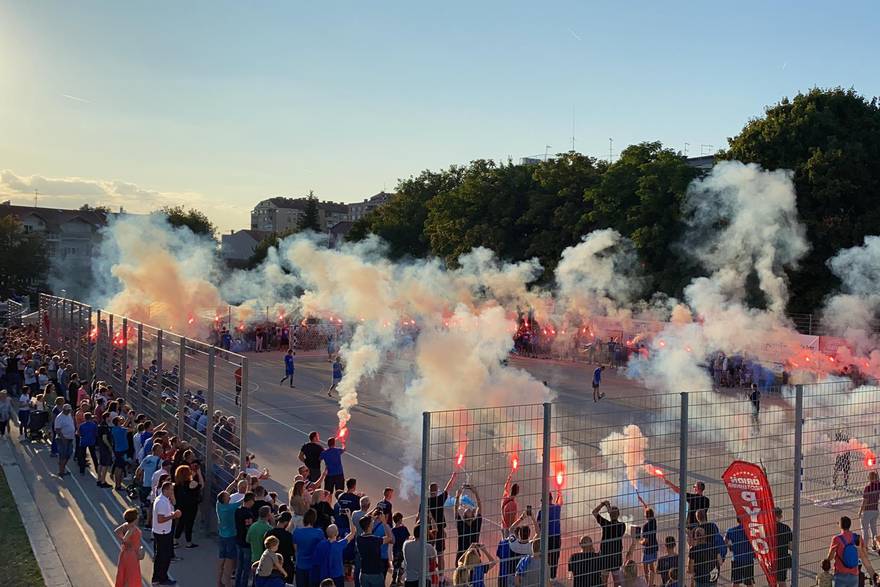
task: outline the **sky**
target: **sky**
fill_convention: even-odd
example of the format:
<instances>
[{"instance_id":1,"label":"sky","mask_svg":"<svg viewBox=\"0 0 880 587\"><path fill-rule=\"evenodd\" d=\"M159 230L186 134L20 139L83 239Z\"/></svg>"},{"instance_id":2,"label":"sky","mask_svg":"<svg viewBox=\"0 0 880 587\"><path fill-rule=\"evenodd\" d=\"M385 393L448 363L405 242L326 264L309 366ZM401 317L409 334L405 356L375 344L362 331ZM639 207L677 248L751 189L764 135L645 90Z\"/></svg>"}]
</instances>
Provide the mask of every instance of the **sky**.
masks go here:
<instances>
[{"instance_id":1,"label":"sky","mask_svg":"<svg viewBox=\"0 0 880 587\"><path fill-rule=\"evenodd\" d=\"M224 231L249 227L249 211L263 198L280 195L301 196L312 190L321 199L352 202L395 187L400 178L481 158L505 160L570 150L574 133L576 150L601 158L609 157L609 138L613 138L612 157L627 145L653 139L694 156L717 149L768 105L812 87L850 86L868 97L880 94L878 71L880 4L873 0L832 4L810 0L762 2L493 2L225 2L221 1L155 2L0 0L0 199L31 205L37 188L39 206L72 207L86 203L143 212L171 203L201 208Z\"/></svg>"}]
</instances>

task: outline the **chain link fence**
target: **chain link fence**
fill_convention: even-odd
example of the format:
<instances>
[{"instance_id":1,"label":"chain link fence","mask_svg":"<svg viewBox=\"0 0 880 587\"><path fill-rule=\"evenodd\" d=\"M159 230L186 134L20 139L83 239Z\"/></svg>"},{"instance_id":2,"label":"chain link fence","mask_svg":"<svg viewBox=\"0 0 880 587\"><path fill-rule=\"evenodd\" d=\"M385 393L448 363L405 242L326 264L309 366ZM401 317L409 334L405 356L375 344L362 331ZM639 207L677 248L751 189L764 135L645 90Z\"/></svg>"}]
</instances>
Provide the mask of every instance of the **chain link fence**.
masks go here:
<instances>
[{"instance_id":1,"label":"chain link fence","mask_svg":"<svg viewBox=\"0 0 880 587\"><path fill-rule=\"evenodd\" d=\"M663 581L671 568L684 577L692 534L700 526L727 558L720 570L720 582L731 581L732 554L725 543L726 532L738 523L721 475L735 459L756 463L765 471L781 514L776 523L780 550L791 553L777 560L779 574L794 585L813 583L842 515L850 516L858 531L860 507L869 472L877 470L875 452L880 440L880 387L853 387L849 381L770 388L756 402L743 389L669 394L642 394L601 400L589 411L558 403L424 413L420 520L427 519L442 573L451 584L460 556L473 544L482 544L497 563L487 569L486 580L497 580L500 587L512 586L516 568L534 536L540 536L535 559L543 586L549 579L569 584L570 568L577 570L577 553L593 548L607 569L617 571L628 558L636 562L638 575L650 574L649 583L659 583L660 568L641 562L668 556L663 565ZM766 583L759 566L754 564L758 584ZM668 539L676 543L675 555L665 547ZM654 528L656 541L640 533ZM784 547L791 535L790 550Z\"/></svg>"},{"instance_id":2,"label":"chain link fence","mask_svg":"<svg viewBox=\"0 0 880 587\"><path fill-rule=\"evenodd\" d=\"M169 433L189 445L202 463L214 494L227 486L247 458L248 360L244 356L118 315L97 309L76 301L41 294L39 302L41 337L56 347L65 350L83 380L89 382L103 381L137 413L145 414L154 425L164 424Z\"/></svg>"}]
</instances>

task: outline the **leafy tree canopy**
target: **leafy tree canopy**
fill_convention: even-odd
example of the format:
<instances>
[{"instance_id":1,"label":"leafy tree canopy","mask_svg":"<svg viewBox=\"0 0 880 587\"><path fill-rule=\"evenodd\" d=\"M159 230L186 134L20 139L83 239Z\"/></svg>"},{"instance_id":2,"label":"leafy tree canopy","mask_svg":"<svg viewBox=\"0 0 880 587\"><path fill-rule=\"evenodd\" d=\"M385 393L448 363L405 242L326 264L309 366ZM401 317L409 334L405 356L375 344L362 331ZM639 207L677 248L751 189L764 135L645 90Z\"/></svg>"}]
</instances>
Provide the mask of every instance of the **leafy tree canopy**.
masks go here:
<instances>
[{"instance_id":1,"label":"leafy tree canopy","mask_svg":"<svg viewBox=\"0 0 880 587\"><path fill-rule=\"evenodd\" d=\"M204 213L193 208L187 210L181 205L176 206L166 206L158 211L166 216L167 220L171 226L176 227L187 226L194 234L207 236L212 239L216 239L216 227L208 218Z\"/></svg>"},{"instance_id":2,"label":"leafy tree canopy","mask_svg":"<svg viewBox=\"0 0 880 587\"><path fill-rule=\"evenodd\" d=\"M26 233L20 221L13 215L0 216L0 297L4 298L37 291L44 286L49 266L48 254L45 241L40 234Z\"/></svg>"}]
</instances>

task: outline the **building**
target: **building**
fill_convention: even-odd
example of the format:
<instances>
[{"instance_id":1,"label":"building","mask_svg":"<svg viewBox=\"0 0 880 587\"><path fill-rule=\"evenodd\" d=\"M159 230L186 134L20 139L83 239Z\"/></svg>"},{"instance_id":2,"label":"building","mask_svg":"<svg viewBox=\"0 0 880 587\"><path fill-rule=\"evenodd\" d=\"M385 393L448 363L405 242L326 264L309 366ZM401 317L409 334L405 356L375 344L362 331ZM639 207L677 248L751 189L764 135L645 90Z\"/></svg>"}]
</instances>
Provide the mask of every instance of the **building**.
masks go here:
<instances>
[{"instance_id":1,"label":"building","mask_svg":"<svg viewBox=\"0 0 880 587\"><path fill-rule=\"evenodd\" d=\"M352 228L354 223L351 221L343 221L338 223L329 229L329 243L330 247L335 248L339 247L345 240L345 239Z\"/></svg>"},{"instance_id":2,"label":"building","mask_svg":"<svg viewBox=\"0 0 880 587\"><path fill-rule=\"evenodd\" d=\"M348 220L355 222L373 210L387 203L394 194L389 193L382 191L369 198L357 203L348 204Z\"/></svg>"},{"instance_id":3,"label":"building","mask_svg":"<svg viewBox=\"0 0 880 587\"><path fill-rule=\"evenodd\" d=\"M243 229L236 231L232 230L229 234L225 234L221 235L221 256L229 265L243 265L251 258L257 245L265 238L273 233L257 230Z\"/></svg>"},{"instance_id":4,"label":"building","mask_svg":"<svg viewBox=\"0 0 880 587\"><path fill-rule=\"evenodd\" d=\"M685 157L685 163L690 167L705 171L711 170L715 164L715 155L704 155L706 156Z\"/></svg>"},{"instance_id":5,"label":"building","mask_svg":"<svg viewBox=\"0 0 880 587\"><path fill-rule=\"evenodd\" d=\"M308 198L271 197L258 203L251 213L251 230L280 234L297 229L301 216L305 213L308 202ZM319 222L322 231L327 232L329 228L340 222L348 219L348 209L345 204L327 201L318 201Z\"/></svg>"}]
</instances>

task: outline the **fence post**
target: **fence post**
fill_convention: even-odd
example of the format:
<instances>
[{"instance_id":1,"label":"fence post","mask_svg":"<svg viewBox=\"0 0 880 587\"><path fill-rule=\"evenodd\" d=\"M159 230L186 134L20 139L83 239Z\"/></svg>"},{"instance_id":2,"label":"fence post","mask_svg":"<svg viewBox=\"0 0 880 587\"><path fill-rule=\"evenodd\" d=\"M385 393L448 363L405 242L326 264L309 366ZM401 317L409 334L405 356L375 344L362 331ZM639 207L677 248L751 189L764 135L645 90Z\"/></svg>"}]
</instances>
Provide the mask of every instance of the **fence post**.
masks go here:
<instances>
[{"instance_id":1,"label":"fence post","mask_svg":"<svg viewBox=\"0 0 880 587\"><path fill-rule=\"evenodd\" d=\"M679 583L683 584L683 579L686 578L687 558L688 551L687 546L687 482L688 422L688 403L689 397L687 392L681 392L680 397L680 429L679 482L678 541L679 546L678 569Z\"/></svg>"},{"instance_id":2,"label":"fence post","mask_svg":"<svg viewBox=\"0 0 880 587\"><path fill-rule=\"evenodd\" d=\"M242 387L241 396L240 417L238 429L239 443L239 466L244 469L247 453L247 444L246 437L249 390L249 369L247 357L242 357L241 364L242 372L241 385Z\"/></svg>"},{"instance_id":3,"label":"fence post","mask_svg":"<svg viewBox=\"0 0 880 587\"><path fill-rule=\"evenodd\" d=\"M187 339L181 335L179 347L179 362L177 398L177 435L179 439L184 440L185 424L185 418L184 409L186 404L184 396L185 394L185 381L186 351Z\"/></svg>"},{"instance_id":4,"label":"fence post","mask_svg":"<svg viewBox=\"0 0 880 587\"><path fill-rule=\"evenodd\" d=\"M87 356L85 373L87 381L91 381L92 376L91 361L91 349L92 343L91 339L92 319L92 309L89 305L87 314L88 318L87 327L86 342L88 351Z\"/></svg>"},{"instance_id":5,"label":"fence post","mask_svg":"<svg viewBox=\"0 0 880 587\"><path fill-rule=\"evenodd\" d=\"M112 385L114 376L115 350L115 341L114 314L110 313L108 315L108 335L107 340L109 341L108 350L108 357L107 372L106 376L108 381Z\"/></svg>"},{"instance_id":6,"label":"fence post","mask_svg":"<svg viewBox=\"0 0 880 587\"><path fill-rule=\"evenodd\" d=\"M137 366L136 379L137 409L140 413L144 411L143 405L144 403L143 382L143 324L138 322L137 331Z\"/></svg>"},{"instance_id":7,"label":"fence post","mask_svg":"<svg viewBox=\"0 0 880 587\"><path fill-rule=\"evenodd\" d=\"M128 362L128 345L129 343L127 325L128 327L128 318L123 316L120 336L122 341L120 365L122 384L124 390L124 396L130 405L132 404L131 399L131 391L129 388L129 380L127 376Z\"/></svg>"},{"instance_id":8,"label":"fence post","mask_svg":"<svg viewBox=\"0 0 880 587\"><path fill-rule=\"evenodd\" d=\"M419 509L420 539L420 556L422 573L419 579L419 587L424 587L426 583L430 585L427 556L427 547L430 523L428 524L427 504L429 489L429 468L431 413L426 410L423 414L423 422L421 454L420 504Z\"/></svg>"},{"instance_id":9,"label":"fence post","mask_svg":"<svg viewBox=\"0 0 880 587\"><path fill-rule=\"evenodd\" d=\"M212 418L215 402L215 370L216 348L211 345L208 355L207 394L206 400L207 404L207 414L208 418L205 433L205 453L204 457L205 475L205 481L208 487L208 494L213 495L215 494L213 482L214 482L213 429ZM207 507L203 507L205 526L209 531L213 530L213 526L211 514L214 510L210 506L210 500L202 500Z\"/></svg>"},{"instance_id":10,"label":"fence post","mask_svg":"<svg viewBox=\"0 0 880 587\"><path fill-rule=\"evenodd\" d=\"M792 570L791 587L798 587L799 577L799 553L801 518L801 504L803 460L803 385L796 385L794 457L793 508L792 537L791 554Z\"/></svg>"},{"instance_id":11,"label":"fence post","mask_svg":"<svg viewBox=\"0 0 880 587\"><path fill-rule=\"evenodd\" d=\"M95 346L96 350L95 373L95 379L103 379L102 374L103 355L102 340L104 338L102 322L102 310L97 310L96 319L96 335Z\"/></svg>"},{"instance_id":12,"label":"fence post","mask_svg":"<svg viewBox=\"0 0 880 587\"><path fill-rule=\"evenodd\" d=\"M548 585L548 561L550 500L549 495L549 486L551 458L551 403L543 403L543 429L541 499L541 512L540 545L541 553L540 580L539 585Z\"/></svg>"}]
</instances>

